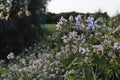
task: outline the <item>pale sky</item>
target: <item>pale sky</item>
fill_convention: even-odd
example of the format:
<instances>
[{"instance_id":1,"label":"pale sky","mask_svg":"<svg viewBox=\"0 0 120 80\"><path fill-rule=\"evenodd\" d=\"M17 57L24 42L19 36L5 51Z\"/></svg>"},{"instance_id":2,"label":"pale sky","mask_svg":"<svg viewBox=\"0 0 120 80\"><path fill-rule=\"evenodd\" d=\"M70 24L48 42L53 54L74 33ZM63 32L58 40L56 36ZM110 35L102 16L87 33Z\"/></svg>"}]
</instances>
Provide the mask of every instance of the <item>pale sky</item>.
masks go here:
<instances>
[{"instance_id":1,"label":"pale sky","mask_svg":"<svg viewBox=\"0 0 120 80\"><path fill-rule=\"evenodd\" d=\"M65 12L69 12L73 11L85 13L90 12L88 13L93 13L97 11L98 11L99 7L102 11L102 12L106 12L111 16L113 16L117 14L118 13L120 13L120 0L51 0L51 2L49 2L47 8L49 12L58 13Z\"/></svg>"}]
</instances>

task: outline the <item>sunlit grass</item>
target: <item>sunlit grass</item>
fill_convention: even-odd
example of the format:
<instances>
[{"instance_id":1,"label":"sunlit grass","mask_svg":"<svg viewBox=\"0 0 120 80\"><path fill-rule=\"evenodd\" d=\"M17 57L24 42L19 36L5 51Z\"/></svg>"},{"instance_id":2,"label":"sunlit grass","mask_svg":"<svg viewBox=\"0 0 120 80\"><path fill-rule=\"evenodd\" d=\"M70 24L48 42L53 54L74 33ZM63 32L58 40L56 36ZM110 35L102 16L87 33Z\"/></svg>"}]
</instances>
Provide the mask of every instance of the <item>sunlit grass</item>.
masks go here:
<instances>
[{"instance_id":1,"label":"sunlit grass","mask_svg":"<svg viewBox=\"0 0 120 80\"><path fill-rule=\"evenodd\" d=\"M55 24L44 24L43 23L42 28L47 30L50 34L54 33L56 31L56 27Z\"/></svg>"}]
</instances>

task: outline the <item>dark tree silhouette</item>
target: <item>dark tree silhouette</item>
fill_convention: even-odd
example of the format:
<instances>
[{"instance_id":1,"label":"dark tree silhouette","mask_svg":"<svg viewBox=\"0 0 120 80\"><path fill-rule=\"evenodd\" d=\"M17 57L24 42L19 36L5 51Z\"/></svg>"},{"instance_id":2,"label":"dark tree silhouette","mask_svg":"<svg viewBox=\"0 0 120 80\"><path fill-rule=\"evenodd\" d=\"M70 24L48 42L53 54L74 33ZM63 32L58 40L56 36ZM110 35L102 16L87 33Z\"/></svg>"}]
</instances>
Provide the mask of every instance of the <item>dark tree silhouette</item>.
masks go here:
<instances>
[{"instance_id":1,"label":"dark tree silhouette","mask_svg":"<svg viewBox=\"0 0 120 80\"><path fill-rule=\"evenodd\" d=\"M37 41L40 39L40 35L42 31L41 30L40 24L43 20L44 17L43 16L46 11L46 6L48 1L51 1L49 0L0 0L0 58L6 58L6 55L10 53L11 52L15 52L13 53L17 54L25 48L31 46Z\"/></svg>"}]
</instances>

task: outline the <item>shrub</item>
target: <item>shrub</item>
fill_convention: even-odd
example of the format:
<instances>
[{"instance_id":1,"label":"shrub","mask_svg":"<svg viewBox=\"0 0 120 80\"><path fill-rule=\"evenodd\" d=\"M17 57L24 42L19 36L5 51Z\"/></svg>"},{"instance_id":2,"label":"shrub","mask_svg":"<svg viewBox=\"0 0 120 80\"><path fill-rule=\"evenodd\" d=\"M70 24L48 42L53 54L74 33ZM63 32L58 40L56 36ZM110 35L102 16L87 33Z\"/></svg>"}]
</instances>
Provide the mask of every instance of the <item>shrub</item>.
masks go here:
<instances>
[{"instance_id":1,"label":"shrub","mask_svg":"<svg viewBox=\"0 0 120 80\"><path fill-rule=\"evenodd\" d=\"M3 61L1 61L1 67L0 72L4 71L5 72L1 73L1 79L36 79L51 80L49 79L55 80L59 80L57 79L64 80L62 79L69 80L115 80L119 80L120 72L119 68L120 66L120 61L119 63L120 57L120 43L119 38L115 37L114 38L113 31L115 30L108 26L105 26L106 22L104 22L104 18L102 18L94 19L94 17L90 15L88 18L84 19L82 15L78 15L77 17L70 17L69 20L63 17L58 21L57 28L56 32L51 36L47 36L45 40L41 42L32 50L27 53L29 54L22 54L21 56L17 56L14 60L10 60L11 62L8 66L3 69L3 67L6 65L2 65ZM14 57L12 53L12 58Z\"/></svg>"}]
</instances>

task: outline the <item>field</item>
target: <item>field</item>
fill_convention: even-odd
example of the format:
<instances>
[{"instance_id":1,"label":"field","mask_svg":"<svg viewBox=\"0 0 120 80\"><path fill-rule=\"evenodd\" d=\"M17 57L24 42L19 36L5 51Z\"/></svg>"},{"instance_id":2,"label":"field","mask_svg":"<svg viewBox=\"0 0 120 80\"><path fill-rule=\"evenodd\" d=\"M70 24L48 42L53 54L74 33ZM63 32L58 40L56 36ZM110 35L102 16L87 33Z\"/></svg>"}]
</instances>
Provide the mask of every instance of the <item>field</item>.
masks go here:
<instances>
[{"instance_id":1,"label":"field","mask_svg":"<svg viewBox=\"0 0 120 80\"><path fill-rule=\"evenodd\" d=\"M43 24L42 27L43 29L47 29L49 31L47 32L54 33L56 31L56 27L55 24Z\"/></svg>"}]
</instances>

